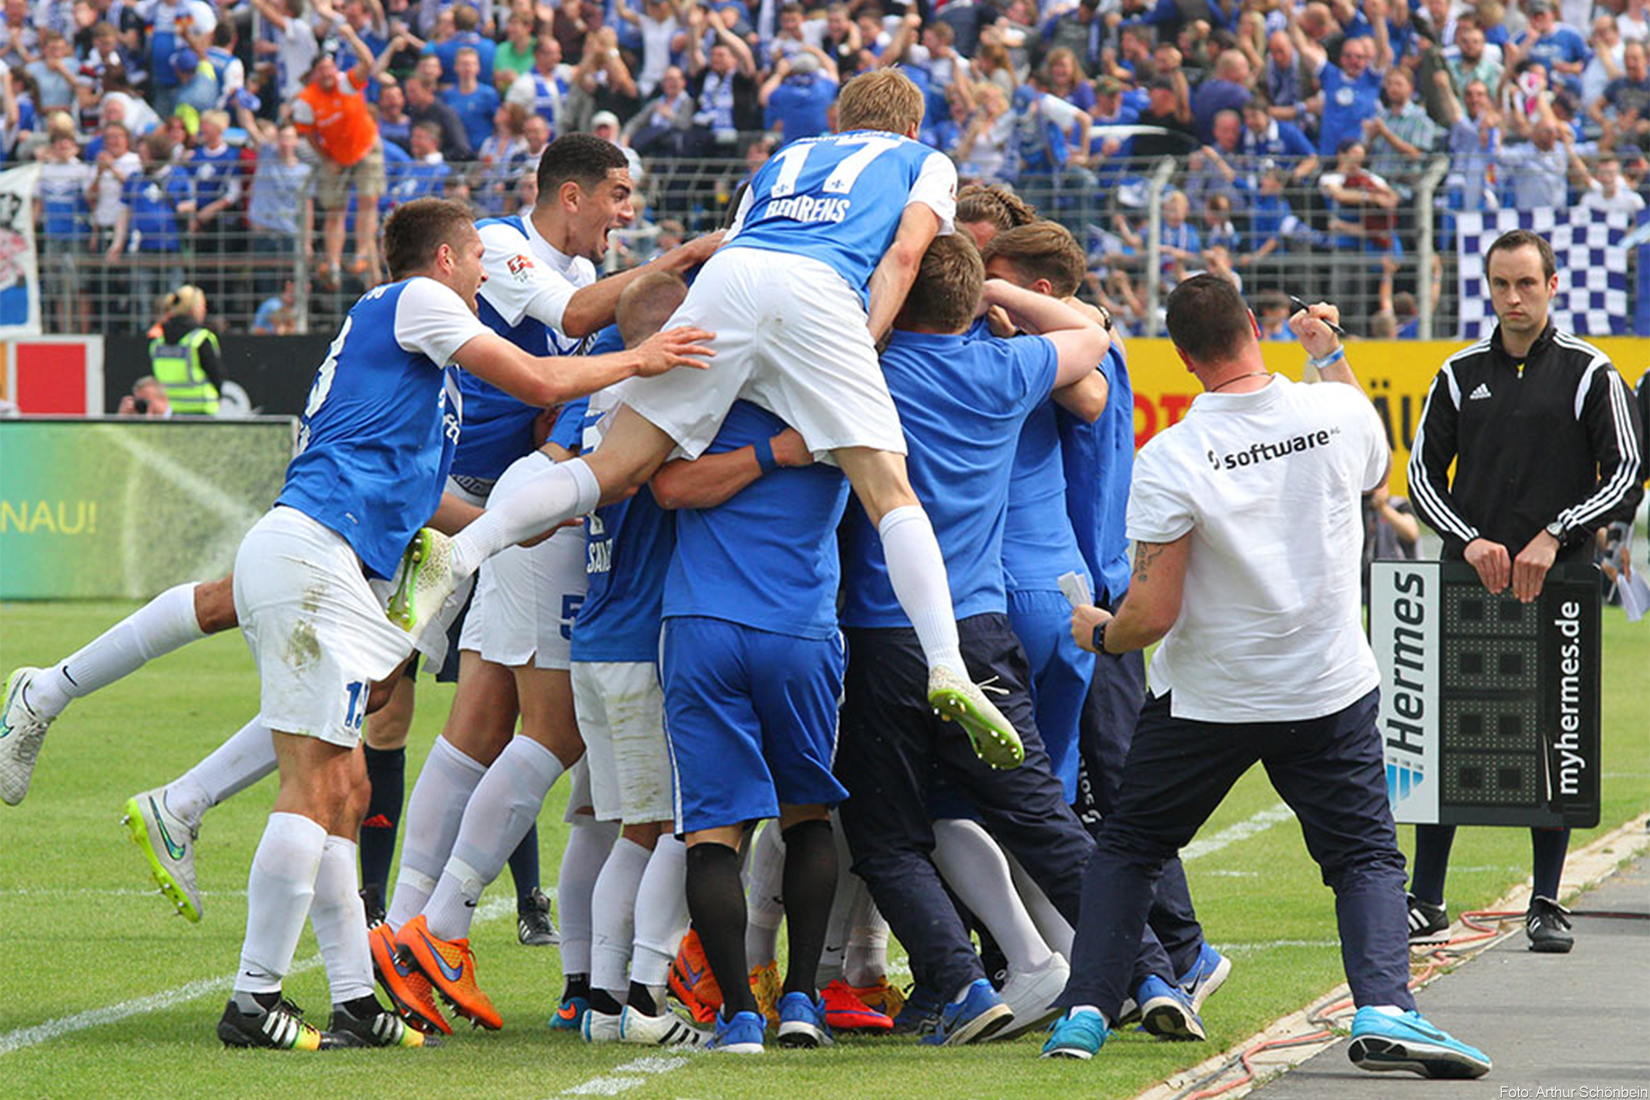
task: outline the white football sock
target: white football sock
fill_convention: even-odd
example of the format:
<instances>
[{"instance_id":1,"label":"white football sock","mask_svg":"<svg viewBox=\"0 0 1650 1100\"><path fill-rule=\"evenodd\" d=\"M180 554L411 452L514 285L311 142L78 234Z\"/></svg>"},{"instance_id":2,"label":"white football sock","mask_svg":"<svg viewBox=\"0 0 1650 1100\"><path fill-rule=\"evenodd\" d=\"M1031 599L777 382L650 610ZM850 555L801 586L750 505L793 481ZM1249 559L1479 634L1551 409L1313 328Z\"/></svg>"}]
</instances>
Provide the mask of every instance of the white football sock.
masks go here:
<instances>
[{"instance_id":1,"label":"white football sock","mask_svg":"<svg viewBox=\"0 0 1650 1100\"><path fill-rule=\"evenodd\" d=\"M953 892L985 926L1004 953L1011 973L1022 973L1045 965L1052 954L1015 890L1007 862L997 844L981 826L970 820L948 819L933 822L935 845L930 857Z\"/></svg>"},{"instance_id":2,"label":"white football sock","mask_svg":"<svg viewBox=\"0 0 1650 1100\"><path fill-rule=\"evenodd\" d=\"M451 852L470 796L488 769L456 748L443 736L437 736L417 779L402 819L403 844L398 873L386 921L394 930L421 913Z\"/></svg>"},{"instance_id":3,"label":"white football sock","mask_svg":"<svg viewBox=\"0 0 1650 1100\"><path fill-rule=\"evenodd\" d=\"M961 655L946 566L929 518L919 505L907 505L888 511L880 521L879 530L890 585L915 630L930 669L942 666L963 677L969 676Z\"/></svg>"},{"instance_id":4,"label":"white football sock","mask_svg":"<svg viewBox=\"0 0 1650 1100\"><path fill-rule=\"evenodd\" d=\"M539 534L564 521L589 512L600 503L601 491L596 478L581 458L557 464L537 450L510 465L492 488L485 512L459 532L452 542L453 574L461 578L472 574L486 558L509 546Z\"/></svg>"},{"instance_id":5,"label":"white football sock","mask_svg":"<svg viewBox=\"0 0 1650 1100\"><path fill-rule=\"evenodd\" d=\"M310 918L330 986L332 1004L341 1004L373 994L373 973L364 910L359 894L357 847L356 842L337 836L327 836L315 882Z\"/></svg>"},{"instance_id":6,"label":"white football sock","mask_svg":"<svg viewBox=\"0 0 1650 1100\"><path fill-rule=\"evenodd\" d=\"M1053 950L1069 961L1072 956L1074 929L1037 884L1013 856L1005 850L1003 854L1008 862L1015 887L1043 941Z\"/></svg>"},{"instance_id":7,"label":"white football sock","mask_svg":"<svg viewBox=\"0 0 1650 1100\"><path fill-rule=\"evenodd\" d=\"M783 886L785 847L777 820L765 824L752 846L747 878L747 925L745 937L746 957L752 966L762 965L777 958L777 946L779 929L784 917Z\"/></svg>"},{"instance_id":8,"label":"white football sock","mask_svg":"<svg viewBox=\"0 0 1650 1100\"><path fill-rule=\"evenodd\" d=\"M667 834L659 838L649 860L637 891L634 946L631 964L632 980L650 988L666 985L671 964L689 924L685 884L686 846L682 840Z\"/></svg>"},{"instance_id":9,"label":"white football sock","mask_svg":"<svg viewBox=\"0 0 1650 1100\"><path fill-rule=\"evenodd\" d=\"M816 971L816 989L823 989L834 980L844 977L845 959L852 918L859 893L866 889L862 880L851 872L852 860L837 812L832 811L833 836L837 849L838 880L827 925L825 939L819 965Z\"/></svg>"},{"instance_id":10,"label":"white football sock","mask_svg":"<svg viewBox=\"0 0 1650 1100\"><path fill-rule=\"evenodd\" d=\"M311 904L327 836L326 830L318 823L297 813L271 812L252 863L249 876L247 928L234 990L250 993L278 992L290 965Z\"/></svg>"},{"instance_id":11,"label":"white football sock","mask_svg":"<svg viewBox=\"0 0 1650 1100\"><path fill-rule=\"evenodd\" d=\"M71 699L83 697L134 672L145 663L205 636L199 625L194 609L194 582L170 588L131 615L123 619L79 651L36 676L29 685L25 702L38 717L49 721L61 713Z\"/></svg>"},{"instance_id":12,"label":"white football sock","mask_svg":"<svg viewBox=\"0 0 1650 1100\"><path fill-rule=\"evenodd\" d=\"M446 865L424 910L431 935L441 939L466 938L483 888L495 879L538 816L549 790L566 769L554 754L528 737L517 735L508 744L472 792Z\"/></svg>"},{"instance_id":13,"label":"white football sock","mask_svg":"<svg viewBox=\"0 0 1650 1100\"><path fill-rule=\"evenodd\" d=\"M192 826L198 826L205 811L254 784L278 768L271 731L259 714L184 774L166 786L164 796L167 809Z\"/></svg>"},{"instance_id":14,"label":"white football sock","mask_svg":"<svg viewBox=\"0 0 1650 1100\"><path fill-rule=\"evenodd\" d=\"M592 894L591 986L620 995L629 988L628 972L635 932L637 893L651 854L648 849L622 836L612 848L596 880Z\"/></svg>"},{"instance_id":15,"label":"white football sock","mask_svg":"<svg viewBox=\"0 0 1650 1100\"><path fill-rule=\"evenodd\" d=\"M591 973L592 895L597 877L620 832L619 822L597 822L592 815L575 814L558 874L557 901L560 921L562 969L565 975Z\"/></svg>"},{"instance_id":16,"label":"white football sock","mask_svg":"<svg viewBox=\"0 0 1650 1100\"><path fill-rule=\"evenodd\" d=\"M877 985L886 975L889 928L866 887L861 883L852 912L848 942L844 960L844 976L851 986L862 987Z\"/></svg>"}]
</instances>

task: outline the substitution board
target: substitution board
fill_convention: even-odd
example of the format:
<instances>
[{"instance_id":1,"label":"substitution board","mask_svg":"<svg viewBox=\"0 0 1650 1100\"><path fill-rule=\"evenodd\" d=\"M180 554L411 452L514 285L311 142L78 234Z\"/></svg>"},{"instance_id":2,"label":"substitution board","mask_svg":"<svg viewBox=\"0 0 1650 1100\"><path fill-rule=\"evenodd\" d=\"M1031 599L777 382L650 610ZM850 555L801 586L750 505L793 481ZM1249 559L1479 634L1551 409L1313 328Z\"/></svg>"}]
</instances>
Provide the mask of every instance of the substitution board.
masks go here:
<instances>
[{"instance_id":1,"label":"substitution board","mask_svg":"<svg viewBox=\"0 0 1650 1100\"><path fill-rule=\"evenodd\" d=\"M1389 795L1396 820L1409 823L1592 827L1600 815L1600 583L1594 566L1558 566L1549 572L1539 598L1525 605L1507 591L1495 596L1485 591L1473 568L1461 562L1405 561L1373 562L1368 629L1381 674L1380 730L1382 735Z\"/></svg>"}]
</instances>

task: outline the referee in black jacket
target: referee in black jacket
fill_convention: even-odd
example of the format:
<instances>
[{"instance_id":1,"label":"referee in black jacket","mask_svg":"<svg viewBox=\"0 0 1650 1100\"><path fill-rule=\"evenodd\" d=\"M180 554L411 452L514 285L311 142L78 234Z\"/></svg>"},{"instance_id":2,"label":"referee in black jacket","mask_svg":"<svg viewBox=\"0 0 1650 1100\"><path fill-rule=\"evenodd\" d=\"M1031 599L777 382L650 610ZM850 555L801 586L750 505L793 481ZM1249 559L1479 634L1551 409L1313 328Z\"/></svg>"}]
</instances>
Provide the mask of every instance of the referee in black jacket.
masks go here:
<instances>
[{"instance_id":1,"label":"referee in black jacket","mask_svg":"<svg viewBox=\"0 0 1650 1100\"><path fill-rule=\"evenodd\" d=\"M1539 596L1546 573L1556 563L1592 561L1595 530L1615 520L1630 520L1642 495L1637 417L1627 389L1608 357L1597 348L1552 326L1548 310L1558 285L1554 254L1544 237L1516 229L1498 237L1485 257L1485 267L1498 324L1492 335L1448 358L1431 385L1411 452L1408 475L1412 504L1443 539L1443 558L1471 563L1489 593L1511 592L1526 604ZM1556 902L1569 836L1567 829L1532 829L1535 886L1525 925L1532 951L1565 953L1574 945L1566 913ZM1419 825L1409 906L1411 942L1437 940L1449 925L1442 898L1454 826Z\"/></svg>"}]
</instances>

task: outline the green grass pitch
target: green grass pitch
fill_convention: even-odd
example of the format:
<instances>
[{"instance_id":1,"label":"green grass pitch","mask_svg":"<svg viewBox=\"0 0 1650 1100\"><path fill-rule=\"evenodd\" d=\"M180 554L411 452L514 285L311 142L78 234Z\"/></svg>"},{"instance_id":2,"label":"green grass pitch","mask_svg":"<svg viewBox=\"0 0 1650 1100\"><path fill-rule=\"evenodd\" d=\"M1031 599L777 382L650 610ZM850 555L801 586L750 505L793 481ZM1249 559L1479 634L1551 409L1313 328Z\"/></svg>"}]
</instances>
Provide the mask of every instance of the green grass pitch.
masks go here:
<instances>
[{"instance_id":1,"label":"green grass pitch","mask_svg":"<svg viewBox=\"0 0 1650 1100\"><path fill-rule=\"evenodd\" d=\"M1234 978L1206 1006L1207 1044L1161 1044L1136 1035L1120 1036L1091 1064L1037 1060L1039 1038L936 1052L899 1039L849 1040L821 1052L771 1051L759 1060L661 1055L638 1047L588 1047L570 1034L546 1031L562 982L555 948L527 949L516 944L508 878L488 891L494 917L475 929L480 979L506 1020L503 1032L462 1031L438 1051L352 1051L328 1056L224 1051L213 1034L243 933L247 868L275 787L268 781L209 813L198 846L206 919L196 927L179 920L153 891L142 859L118 823L123 799L179 773L257 711L257 682L241 639L230 633L190 646L68 710L48 737L29 799L19 808L0 807L0 1071L0 1097L370 1098L622 1096L629 1100L912 1098L1126 1097L1308 1003L1342 980L1330 892L1322 886L1292 820L1282 821L1187 863L1192 890L1211 942L1235 958ZM1650 806L1650 741L1643 736L1650 624L1627 625L1618 609L1605 612L1604 831ZM74 603L0 606L0 671L64 656L131 609L130 604ZM1529 873L1529 844L1524 830L1468 829L1456 843L1450 887L1452 912L1489 903ZM1243 779L1201 834L1206 839L1279 804L1259 768ZM451 690L421 679L408 771L418 768L445 715ZM307 930L287 992L324 1022L328 995ZM540 824L545 878L550 887L563 841L564 784L553 792ZM1577 833L1577 848L1598 833Z\"/></svg>"}]
</instances>

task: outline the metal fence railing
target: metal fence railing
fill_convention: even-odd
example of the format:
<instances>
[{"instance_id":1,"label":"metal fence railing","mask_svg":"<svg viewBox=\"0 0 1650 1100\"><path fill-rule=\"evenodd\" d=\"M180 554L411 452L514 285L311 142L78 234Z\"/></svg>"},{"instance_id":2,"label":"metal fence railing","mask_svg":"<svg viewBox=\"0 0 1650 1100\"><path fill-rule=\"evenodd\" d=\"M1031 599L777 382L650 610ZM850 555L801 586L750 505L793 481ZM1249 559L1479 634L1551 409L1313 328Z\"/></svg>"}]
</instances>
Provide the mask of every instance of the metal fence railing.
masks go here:
<instances>
[{"instance_id":1,"label":"metal fence railing","mask_svg":"<svg viewBox=\"0 0 1650 1100\"><path fill-rule=\"evenodd\" d=\"M1240 282L1263 324L1278 324L1287 315L1287 294L1335 301L1354 336L1454 336L1458 312L1445 157L1414 165L1392 183L1393 198L1376 200L1372 183L1322 165L1298 172L1294 162L1197 155L1149 160L1110 157L1042 172L1022 170L1012 184L1022 197L1072 230L1090 257L1084 296L1102 303L1135 334L1161 334L1161 305L1174 283L1202 269L1228 274ZM121 250L111 251L116 229L80 215L47 214L36 230L41 262L43 323L48 332L143 333L155 322L157 299L182 282L200 285L222 332L328 332L375 277L371 270L354 269L353 213L337 268L326 255L323 213L302 197L291 215L300 232L283 234L252 227L241 204L202 228L180 213L168 232L137 233L135 217ZM637 224L616 234L607 264L610 271L641 263L679 239L716 229L727 221L738 187L751 174L753 158L642 158ZM479 215L513 212L532 199L529 182L488 165L461 164L436 179L391 166L390 193L380 210L420 194L445 194L470 200ZM1630 296L1640 281L1629 271Z\"/></svg>"}]
</instances>

